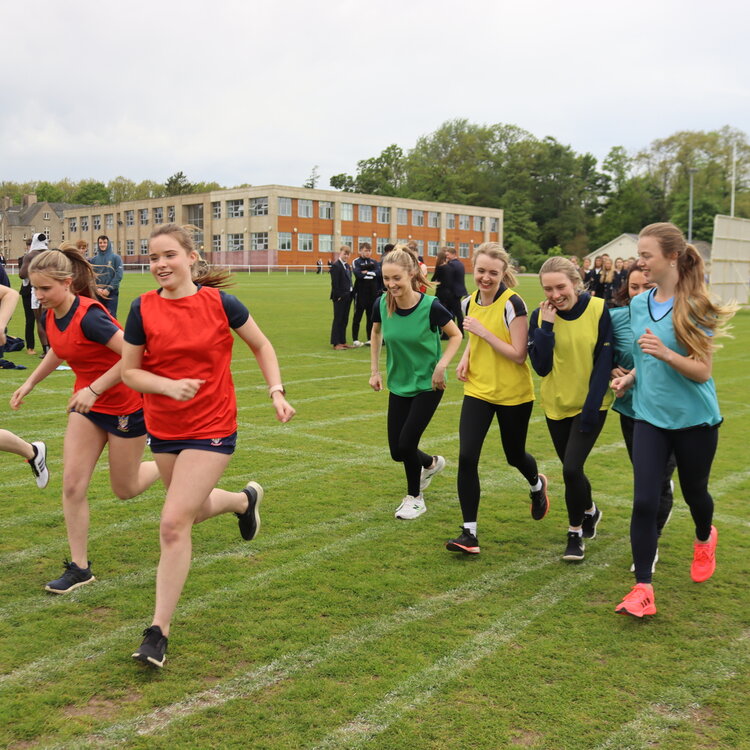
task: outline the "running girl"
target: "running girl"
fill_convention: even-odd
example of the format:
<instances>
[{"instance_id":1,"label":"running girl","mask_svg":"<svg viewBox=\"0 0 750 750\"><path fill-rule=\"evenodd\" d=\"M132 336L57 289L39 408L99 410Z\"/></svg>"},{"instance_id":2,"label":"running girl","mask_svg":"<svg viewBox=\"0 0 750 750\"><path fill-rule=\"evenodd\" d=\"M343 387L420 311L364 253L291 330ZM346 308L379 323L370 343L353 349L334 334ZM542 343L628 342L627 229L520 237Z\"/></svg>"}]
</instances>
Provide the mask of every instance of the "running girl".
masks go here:
<instances>
[{"instance_id":1,"label":"running girl","mask_svg":"<svg viewBox=\"0 0 750 750\"><path fill-rule=\"evenodd\" d=\"M40 364L11 398L11 408L19 409L28 393L66 360L76 376L73 394L67 405L68 421L64 439L63 472L63 507L71 558L70 562L64 561L64 575L44 586L50 593L63 594L95 581L88 555L89 504L86 493L96 464L106 445L109 452L110 484L117 497L127 500L143 492L159 477L154 461L141 462L146 439L141 396L122 384L120 358L123 342L123 333L119 325L95 298L94 270L72 244L63 243L60 250L46 250L30 262L29 275L33 289L46 314L44 325L50 347Z\"/></svg>"},{"instance_id":2,"label":"running girl","mask_svg":"<svg viewBox=\"0 0 750 750\"><path fill-rule=\"evenodd\" d=\"M593 501L590 482L584 472L584 464L603 427L608 407L612 400L608 387L612 361L612 333L610 317L603 300L583 292L580 276L574 265L564 257L551 257L542 265L539 274L546 300L532 313L529 330L529 356L535 371L542 377L541 396L549 432L562 467L569 524L566 549L562 559L573 561L584 560L585 539L594 539L602 513Z\"/></svg>"},{"instance_id":3,"label":"running girl","mask_svg":"<svg viewBox=\"0 0 750 750\"><path fill-rule=\"evenodd\" d=\"M49 475L46 463L46 444L40 441L29 443L8 430L0 429L0 451L12 453L25 458L33 473L38 487L42 489L48 485ZM19 293L9 287L0 285L0 352L7 341L5 331L20 297Z\"/></svg>"},{"instance_id":4,"label":"running girl","mask_svg":"<svg viewBox=\"0 0 750 750\"><path fill-rule=\"evenodd\" d=\"M653 283L646 279L644 272L637 266L632 266L625 274L623 284L614 296L614 301L617 306L609 310L612 321L614 345L613 357L615 366L612 372L612 378L624 376L633 368L633 358L632 351L633 339L630 323L630 301L636 296L654 287ZM621 430L631 463L633 459L633 436L635 417L632 401L632 391L628 391L621 398L615 399L613 410L619 413ZM673 503L673 487L672 476L675 466L674 456L671 454L662 480L659 507L657 515L657 534L659 537L670 516ZM657 549L652 566L654 567L659 557ZM635 571L633 565L630 572Z\"/></svg>"},{"instance_id":5,"label":"running girl","mask_svg":"<svg viewBox=\"0 0 750 750\"><path fill-rule=\"evenodd\" d=\"M149 241L150 269L160 288L142 295L133 302L126 325L123 370L125 383L144 394L144 407L151 448L167 491L160 524L161 555L157 572L155 610L151 626L144 631L144 640L132 658L157 667L163 667L171 621L190 568L192 525L221 514L234 512L238 517L241 536L250 541L261 526L258 509L264 493L260 485L252 481L237 493L214 488L235 450L237 423L236 398L231 373L233 330L250 347L260 367L279 421L288 422L296 412L286 400L275 351L240 300L219 290L228 283L228 272L209 268L201 260L188 230L173 223L154 228Z\"/></svg>"},{"instance_id":6,"label":"running girl","mask_svg":"<svg viewBox=\"0 0 750 750\"><path fill-rule=\"evenodd\" d=\"M718 441L718 427L722 421L712 377L713 338L725 334L726 323L734 313L734 307L718 305L709 298L705 285L703 260L695 247L687 242L676 225L664 222L648 225L639 234L638 249L640 266L655 288L634 298L630 306L630 325L635 344L633 348L634 368L629 374L613 379L612 387L618 395L635 385L633 397L636 419L633 438L634 502L631 524L631 543L635 568L636 585L616 608L616 612L640 617L656 614L651 569L657 546L657 517L661 484L671 451L675 455L682 492L695 524L695 537L691 576L694 582L703 582L712 577L716 564L717 529L713 526L713 500L708 491L708 480Z\"/></svg>"},{"instance_id":7,"label":"running girl","mask_svg":"<svg viewBox=\"0 0 750 750\"><path fill-rule=\"evenodd\" d=\"M419 291L420 287L430 285L413 254L404 245L398 245L383 258L381 269L386 292L375 301L373 316L370 386L376 391L383 390L383 379L378 366L383 339L387 345L387 385L390 392L387 418L389 447L393 461L403 462L408 492L394 513L397 519L414 520L426 511L423 493L435 476L445 468L445 459L441 456L428 455L419 449L419 441L439 404L446 386L445 371L461 344L462 336L451 315L438 300ZM441 350L440 331L449 336L445 351Z\"/></svg>"},{"instance_id":8,"label":"running girl","mask_svg":"<svg viewBox=\"0 0 750 750\"><path fill-rule=\"evenodd\" d=\"M476 249L473 260L476 291L463 301L463 330L468 333L469 342L457 367L457 377L465 383L459 430L460 443L457 487L464 522L460 536L447 542L446 549L477 555L480 551L477 535L477 515L480 498L478 464L483 444L493 418L497 419L506 460L524 476L530 485L531 515L536 520L543 519L549 508L546 476L538 474L536 460L526 451L525 444L534 398L534 388L527 359L528 320L526 307L521 297L512 291L517 282L509 264L509 256L498 243L484 243Z\"/></svg>"}]
</instances>

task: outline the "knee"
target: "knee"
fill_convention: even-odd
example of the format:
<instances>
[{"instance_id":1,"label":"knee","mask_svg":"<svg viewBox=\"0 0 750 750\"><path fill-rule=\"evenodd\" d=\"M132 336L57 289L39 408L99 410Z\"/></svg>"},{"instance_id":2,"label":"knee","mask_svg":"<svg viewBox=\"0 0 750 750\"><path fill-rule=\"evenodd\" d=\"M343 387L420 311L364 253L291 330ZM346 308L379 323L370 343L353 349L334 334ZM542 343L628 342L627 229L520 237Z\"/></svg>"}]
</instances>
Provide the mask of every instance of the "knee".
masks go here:
<instances>
[{"instance_id":1,"label":"knee","mask_svg":"<svg viewBox=\"0 0 750 750\"><path fill-rule=\"evenodd\" d=\"M390 446L390 454L393 461L398 462L403 462L403 457L399 447L397 446Z\"/></svg>"},{"instance_id":2,"label":"knee","mask_svg":"<svg viewBox=\"0 0 750 750\"><path fill-rule=\"evenodd\" d=\"M169 516L163 516L160 523L160 539L163 546L172 546L178 543L191 533L192 520L186 521L186 519Z\"/></svg>"},{"instance_id":3,"label":"knee","mask_svg":"<svg viewBox=\"0 0 750 750\"><path fill-rule=\"evenodd\" d=\"M564 464L562 472L563 479L566 484L580 480L583 474L582 467L575 465L570 465Z\"/></svg>"},{"instance_id":4,"label":"knee","mask_svg":"<svg viewBox=\"0 0 750 750\"><path fill-rule=\"evenodd\" d=\"M111 484L112 489L118 499L123 500L130 500L138 495L137 487L121 482L112 481Z\"/></svg>"},{"instance_id":5,"label":"knee","mask_svg":"<svg viewBox=\"0 0 750 750\"><path fill-rule=\"evenodd\" d=\"M66 500L79 502L85 500L88 484L87 478L81 477L76 477L64 476L63 481L63 494Z\"/></svg>"}]
</instances>

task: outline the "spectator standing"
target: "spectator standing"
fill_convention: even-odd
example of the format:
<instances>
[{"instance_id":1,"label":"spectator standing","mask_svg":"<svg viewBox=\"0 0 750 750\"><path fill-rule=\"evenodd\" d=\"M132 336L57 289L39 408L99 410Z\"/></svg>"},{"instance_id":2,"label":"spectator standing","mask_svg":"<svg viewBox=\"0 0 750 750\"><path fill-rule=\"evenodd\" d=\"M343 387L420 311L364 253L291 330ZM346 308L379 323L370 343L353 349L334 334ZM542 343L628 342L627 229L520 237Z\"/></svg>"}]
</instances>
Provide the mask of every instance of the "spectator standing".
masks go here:
<instances>
[{"instance_id":1,"label":"spectator standing","mask_svg":"<svg viewBox=\"0 0 750 750\"><path fill-rule=\"evenodd\" d=\"M19 271L19 277L24 280L29 281L28 268L31 261L43 251L48 249L48 245L46 235L42 233L37 233L33 235L27 254L23 258ZM42 356L46 354L49 348L48 340L43 320L44 313L36 296L33 288L30 284L30 307L33 312L38 336L43 349Z\"/></svg>"},{"instance_id":2,"label":"spectator standing","mask_svg":"<svg viewBox=\"0 0 750 750\"><path fill-rule=\"evenodd\" d=\"M359 257L355 259L352 265L352 269L355 279L353 292L354 296L354 311L352 327L353 346L358 347L364 345L359 339L360 324L364 313L366 317L366 344L370 346L370 337L373 323L372 318L373 305L378 294L380 285L379 280L380 271L378 262L371 257L372 253L371 245L365 242L359 245Z\"/></svg>"},{"instance_id":3,"label":"spectator standing","mask_svg":"<svg viewBox=\"0 0 750 750\"><path fill-rule=\"evenodd\" d=\"M459 330L463 331L462 325L463 321L463 313L461 307L461 299L468 294L465 283L465 269L463 264L458 258L454 248L446 248L447 263L446 282L452 296L450 310L458 326Z\"/></svg>"},{"instance_id":4,"label":"spectator standing","mask_svg":"<svg viewBox=\"0 0 750 750\"><path fill-rule=\"evenodd\" d=\"M113 317L117 318L117 309L119 297L119 288L123 275L123 262L119 255L114 252L111 242L107 236L102 235L97 238L98 252L92 257L91 262L95 269L97 280L97 292L102 303Z\"/></svg>"},{"instance_id":5,"label":"spectator standing","mask_svg":"<svg viewBox=\"0 0 750 750\"><path fill-rule=\"evenodd\" d=\"M330 342L335 350L351 349L346 343L346 333L352 296L352 271L348 262L351 252L350 246L343 245L340 250L338 259L330 267L331 289L330 298L333 303L333 318Z\"/></svg>"},{"instance_id":6,"label":"spectator standing","mask_svg":"<svg viewBox=\"0 0 750 750\"><path fill-rule=\"evenodd\" d=\"M20 294L24 312L25 322L24 338L28 355L36 356L34 330L36 321L31 304L31 297L32 291L29 279L21 277L21 281ZM30 252L31 239L26 239L26 253ZM20 269L24 262L24 256L18 261L20 277Z\"/></svg>"}]
</instances>

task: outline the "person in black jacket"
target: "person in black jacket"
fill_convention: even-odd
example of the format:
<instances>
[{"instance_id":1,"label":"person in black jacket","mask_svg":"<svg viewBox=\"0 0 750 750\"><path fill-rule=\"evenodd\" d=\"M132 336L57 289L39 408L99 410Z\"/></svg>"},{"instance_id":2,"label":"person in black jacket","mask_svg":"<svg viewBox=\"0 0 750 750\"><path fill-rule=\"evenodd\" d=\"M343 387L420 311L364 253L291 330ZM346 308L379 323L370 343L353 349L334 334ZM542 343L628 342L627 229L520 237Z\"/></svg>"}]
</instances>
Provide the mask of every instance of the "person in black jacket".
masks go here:
<instances>
[{"instance_id":1,"label":"person in black jacket","mask_svg":"<svg viewBox=\"0 0 750 750\"><path fill-rule=\"evenodd\" d=\"M373 305L378 294L380 286L380 267L378 262L371 257L372 251L371 245L366 242L359 245L359 257L352 262L352 270L355 278L354 287L354 311L352 327L353 346L358 347L364 345L359 339L360 323L364 313L366 316L366 344L370 345L370 338L372 326Z\"/></svg>"},{"instance_id":2,"label":"person in black jacket","mask_svg":"<svg viewBox=\"0 0 750 750\"><path fill-rule=\"evenodd\" d=\"M333 319L330 342L334 349L338 350L351 348L346 344L346 333L352 296L352 271L348 261L351 251L349 246L343 245L340 250L338 259L330 267L331 287L330 299L333 303Z\"/></svg>"},{"instance_id":3,"label":"person in black jacket","mask_svg":"<svg viewBox=\"0 0 750 750\"><path fill-rule=\"evenodd\" d=\"M468 294L465 284L465 268L462 262L458 258L454 248L447 248L446 253L447 260L445 278L445 285L449 290L452 296L451 307L448 308L453 314L459 329L463 331L462 325L463 321L463 313L461 307L461 299Z\"/></svg>"}]
</instances>

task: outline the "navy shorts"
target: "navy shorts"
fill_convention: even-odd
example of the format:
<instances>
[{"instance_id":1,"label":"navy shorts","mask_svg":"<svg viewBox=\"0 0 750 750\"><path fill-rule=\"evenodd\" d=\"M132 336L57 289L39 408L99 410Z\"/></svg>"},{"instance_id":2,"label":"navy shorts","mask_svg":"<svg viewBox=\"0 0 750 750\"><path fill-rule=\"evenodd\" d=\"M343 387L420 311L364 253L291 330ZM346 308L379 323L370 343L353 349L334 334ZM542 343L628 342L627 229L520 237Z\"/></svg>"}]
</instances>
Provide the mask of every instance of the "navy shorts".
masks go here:
<instances>
[{"instance_id":1,"label":"navy shorts","mask_svg":"<svg viewBox=\"0 0 750 750\"><path fill-rule=\"evenodd\" d=\"M109 433L119 437L128 438L140 437L146 434L146 430L143 409L139 409L131 414L121 415L111 415L93 411L80 415L92 421L98 427Z\"/></svg>"},{"instance_id":2,"label":"navy shorts","mask_svg":"<svg viewBox=\"0 0 750 750\"><path fill-rule=\"evenodd\" d=\"M221 453L230 455L234 453L236 447L237 431L228 436L221 438L195 439L161 439L149 434L148 442L150 446L152 453L169 453L178 454L182 451L187 449L198 450Z\"/></svg>"}]
</instances>

